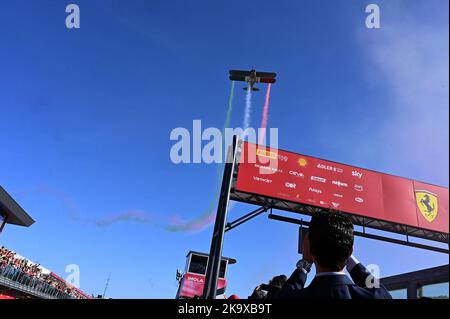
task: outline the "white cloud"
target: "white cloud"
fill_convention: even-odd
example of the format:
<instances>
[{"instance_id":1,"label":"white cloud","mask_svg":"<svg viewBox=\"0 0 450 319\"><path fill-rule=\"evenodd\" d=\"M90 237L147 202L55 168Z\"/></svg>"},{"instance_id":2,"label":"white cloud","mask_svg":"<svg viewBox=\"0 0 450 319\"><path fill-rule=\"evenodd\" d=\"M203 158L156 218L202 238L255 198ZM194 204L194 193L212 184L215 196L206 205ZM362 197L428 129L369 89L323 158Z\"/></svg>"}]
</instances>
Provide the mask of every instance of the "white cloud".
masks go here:
<instances>
[{"instance_id":1,"label":"white cloud","mask_svg":"<svg viewBox=\"0 0 450 319\"><path fill-rule=\"evenodd\" d=\"M387 111L381 124L378 139L380 143L379 147L388 162L401 164L407 173L414 169L415 175L411 177L435 183L448 185L449 141L449 63L448 24L431 26L422 24L420 20L406 17L404 12L399 13L400 19L385 22L380 30L365 30L359 34L361 42L365 48L369 62L367 73L371 81L383 90L381 94L386 95L388 104L383 106Z\"/></svg>"}]
</instances>

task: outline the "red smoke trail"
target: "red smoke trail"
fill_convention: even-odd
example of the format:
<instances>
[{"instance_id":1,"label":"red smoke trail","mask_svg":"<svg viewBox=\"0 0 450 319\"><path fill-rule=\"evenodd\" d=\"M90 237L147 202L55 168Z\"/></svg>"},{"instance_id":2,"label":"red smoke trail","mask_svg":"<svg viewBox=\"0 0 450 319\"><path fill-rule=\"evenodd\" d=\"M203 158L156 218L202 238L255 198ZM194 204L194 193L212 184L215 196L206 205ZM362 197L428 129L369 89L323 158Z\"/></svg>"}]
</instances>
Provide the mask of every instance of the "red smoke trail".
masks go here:
<instances>
[{"instance_id":1,"label":"red smoke trail","mask_svg":"<svg viewBox=\"0 0 450 319\"><path fill-rule=\"evenodd\" d=\"M260 146L263 142L266 134L266 130L268 121L268 114L270 95L271 85L269 82L267 89L264 106L263 115L260 127L261 129L261 133L259 136L258 143Z\"/></svg>"}]
</instances>

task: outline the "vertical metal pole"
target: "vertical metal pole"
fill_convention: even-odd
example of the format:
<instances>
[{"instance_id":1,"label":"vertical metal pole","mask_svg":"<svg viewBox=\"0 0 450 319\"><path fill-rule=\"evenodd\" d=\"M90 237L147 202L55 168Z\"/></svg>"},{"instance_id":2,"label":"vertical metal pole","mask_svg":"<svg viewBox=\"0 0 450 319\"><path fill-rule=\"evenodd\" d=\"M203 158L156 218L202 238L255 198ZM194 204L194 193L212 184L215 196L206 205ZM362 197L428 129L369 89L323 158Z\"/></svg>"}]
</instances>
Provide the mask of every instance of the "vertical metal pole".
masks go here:
<instances>
[{"instance_id":1,"label":"vertical metal pole","mask_svg":"<svg viewBox=\"0 0 450 319\"><path fill-rule=\"evenodd\" d=\"M298 254L303 254L303 250L302 248L304 235L303 230L303 220L301 220L299 228L298 245Z\"/></svg>"},{"instance_id":2,"label":"vertical metal pole","mask_svg":"<svg viewBox=\"0 0 450 319\"><path fill-rule=\"evenodd\" d=\"M233 175L239 137L234 135L233 142L228 151L227 158L225 165L219 201L210 249L209 257L205 279L205 284L203 294L203 299L216 299L217 285L220 267L225 229L227 217L227 212Z\"/></svg>"},{"instance_id":3,"label":"vertical metal pole","mask_svg":"<svg viewBox=\"0 0 450 319\"><path fill-rule=\"evenodd\" d=\"M2 215L0 217L3 217L0 220L0 236L5 226L7 221L7 217Z\"/></svg>"},{"instance_id":4,"label":"vertical metal pole","mask_svg":"<svg viewBox=\"0 0 450 319\"><path fill-rule=\"evenodd\" d=\"M111 273L110 273L107 280L103 294L102 299L105 299L106 290L107 290L109 283L111 275Z\"/></svg>"}]
</instances>

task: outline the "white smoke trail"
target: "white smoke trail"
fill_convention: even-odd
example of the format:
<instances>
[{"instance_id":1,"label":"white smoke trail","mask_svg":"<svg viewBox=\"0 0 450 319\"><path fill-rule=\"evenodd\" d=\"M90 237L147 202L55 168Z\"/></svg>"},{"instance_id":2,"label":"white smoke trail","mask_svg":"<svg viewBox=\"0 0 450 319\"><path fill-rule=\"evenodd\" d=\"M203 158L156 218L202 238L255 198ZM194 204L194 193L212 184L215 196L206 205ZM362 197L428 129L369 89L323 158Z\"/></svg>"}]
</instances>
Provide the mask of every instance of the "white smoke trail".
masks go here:
<instances>
[{"instance_id":1,"label":"white smoke trail","mask_svg":"<svg viewBox=\"0 0 450 319\"><path fill-rule=\"evenodd\" d=\"M244 132L248 129L250 125L251 111L252 97L250 85L247 89L247 91L245 101L245 108L244 119L243 128Z\"/></svg>"}]
</instances>

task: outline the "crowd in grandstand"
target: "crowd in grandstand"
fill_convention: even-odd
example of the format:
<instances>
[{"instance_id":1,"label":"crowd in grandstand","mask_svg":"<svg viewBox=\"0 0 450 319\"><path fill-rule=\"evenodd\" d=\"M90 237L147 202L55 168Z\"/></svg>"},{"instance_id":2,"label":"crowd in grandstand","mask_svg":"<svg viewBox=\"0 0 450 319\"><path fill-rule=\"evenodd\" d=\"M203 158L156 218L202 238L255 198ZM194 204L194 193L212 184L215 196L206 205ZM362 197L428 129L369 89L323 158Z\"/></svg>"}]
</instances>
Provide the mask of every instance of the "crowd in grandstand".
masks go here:
<instances>
[{"instance_id":1,"label":"crowd in grandstand","mask_svg":"<svg viewBox=\"0 0 450 319\"><path fill-rule=\"evenodd\" d=\"M52 295L63 295L68 298L85 299L86 297L81 292L64 281L53 276L51 272L45 269L38 264L32 262L20 256L14 252L2 246L0 249L0 277L4 277L13 280L22 284L36 289Z\"/></svg>"}]
</instances>

